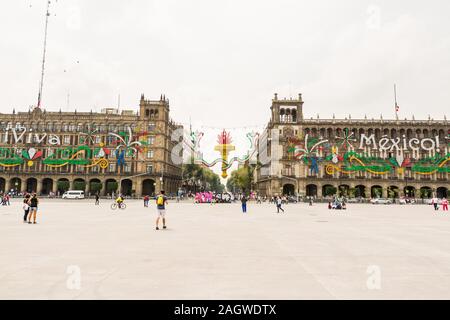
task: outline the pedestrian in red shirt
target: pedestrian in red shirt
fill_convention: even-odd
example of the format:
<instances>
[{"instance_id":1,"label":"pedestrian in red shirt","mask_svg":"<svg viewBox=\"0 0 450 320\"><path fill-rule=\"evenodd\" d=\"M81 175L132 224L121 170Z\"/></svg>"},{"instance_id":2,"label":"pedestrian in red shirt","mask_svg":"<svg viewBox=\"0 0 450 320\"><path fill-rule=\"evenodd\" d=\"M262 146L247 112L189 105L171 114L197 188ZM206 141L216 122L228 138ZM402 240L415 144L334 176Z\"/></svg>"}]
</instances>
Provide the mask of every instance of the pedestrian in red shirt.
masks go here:
<instances>
[{"instance_id":1,"label":"pedestrian in red shirt","mask_svg":"<svg viewBox=\"0 0 450 320\"><path fill-rule=\"evenodd\" d=\"M444 211L448 211L448 200L445 198L443 198L442 201L442 210Z\"/></svg>"}]
</instances>

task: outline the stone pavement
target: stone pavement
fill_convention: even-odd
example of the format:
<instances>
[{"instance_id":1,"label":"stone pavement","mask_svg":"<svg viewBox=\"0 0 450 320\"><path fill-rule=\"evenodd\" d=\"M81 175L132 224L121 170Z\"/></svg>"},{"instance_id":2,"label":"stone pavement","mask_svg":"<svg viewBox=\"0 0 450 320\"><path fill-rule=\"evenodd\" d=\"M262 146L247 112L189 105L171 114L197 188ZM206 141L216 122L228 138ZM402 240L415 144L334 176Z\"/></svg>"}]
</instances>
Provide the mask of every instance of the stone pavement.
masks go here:
<instances>
[{"instance_id":1,"label":"stone pavement","mask_svg":"<svg viewBox=\"0 0 450 320\"><path fill-rule=\"evenodd\" d=\"M249 214L241 214L239 204L197 205L189 203L170 203L167 212L169 230L154 231L155 207L144 208L142 201L127 201L128 208L123 211L112 211L109 207L112 200L102 200L101 206L94 206L92 200L70 201L42 199L38 226L21 223L22 208L19 200L14 201L11 207L0 207L0 299L450 299L450 214L435 213L430 206L364 205L350 204L347 211L329 211L324 203L310 207L305 204L287 204L285 214L277 214L274 205L249 203Z\"/></svg>"}]
</instances>

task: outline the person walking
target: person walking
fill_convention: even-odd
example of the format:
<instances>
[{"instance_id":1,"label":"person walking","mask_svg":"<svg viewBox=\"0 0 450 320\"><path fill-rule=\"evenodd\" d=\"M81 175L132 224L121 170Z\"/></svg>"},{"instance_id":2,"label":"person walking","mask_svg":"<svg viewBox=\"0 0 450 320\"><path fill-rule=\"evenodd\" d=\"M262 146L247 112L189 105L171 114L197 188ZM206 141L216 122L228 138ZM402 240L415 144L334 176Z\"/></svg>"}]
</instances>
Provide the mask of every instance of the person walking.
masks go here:
<instances>
[{"instance_id":1,"label":"person walking","mask_svg":"<svg viewBox=\"0 0 450 320\"><path fill-rule=\"evenodd\" d=\"M277 209L277 213L281 212L279 211L281 210L284 214L284 208L283 210L282 205L283 201L282 198L278 196L275 200L276 201Z\"/></svg>"},{"instance_id":2,"label":"person walking","mask_svg":"<svg viewBox=\"0 0 450 320\"><path fill-rule=\"evenodd\" d=\"M244 194L241 199L242 210L244 214L245 213L247 212L247 198Z\"/></svg>"},{"instance_id":3,"label":"person walking","mask_svg":"<svg viewBox=\"0 0 450 320\"><path fill-rule=\"evenodd\" d=\"M159 223L162 218L163 228L163 229L167 229L166 224L165 213L165 206L168 204L166 195L165 197L165 192L163 189L158 196L156 198L157 210L158 216L156 220L156 230L159 230Z\"/></svg>"},{"instance_id":4,"label":"person walking","mask_svg":"<svg viewBox=\"0 0 450 320\"><path fill-rule=\"evenodd\" d=\"M257 198L257 202L258 204L262 204L262 200L261 196L258 195Z\"/></svg>"},{"instance_id":5,"label":"person walking","mask_svg":"<svg viewBox=\"0 0 450 320\"><path fill-rule=\"evenodd\" d=\"M144 207L148 207L149 201L149 196L147 195L145 195L143 201L144 199Z\"/></svg>"},{"instance_id":6,"label":"person walking","mask_svg":"<svg viewBox=\"0 0 450 320\"><path fill-rule=\"evenodd\" d=\"M95 196L95 205L99 205L99 195L98 192Z\"/></svg>"},{"instance_id":7,"label":"person walking","mask_svg":"<svg viewBox=\"0 0 450 320\"><path fill-rule=\"evenodd\" d=\"M24 223L27 223L27 219L30 209L30 204L29 206L30 199L30 195L27 194L24 199L23 202L24 217L23 220Z\"/></svg>"},{"instance_id":8,"label":"person walking","mask_svg":"<svg viewBox=\"0 0 450 320\"><path fill-rule=\"evenodd\" d=\"M448 202L447 198L443 198L442 201L442 210L444 211L448 211Z\"/></svg>"},{"instance_id":9,"label":"person walking","mask_svg":"<svg viewBox=\"0 0 450 320\"><path fill-rule=\"evenodd\" d=\"M436 212L439 208L438 199L435 197L432 198L432 203L434 207L434 209Z\"/></svg>"},{"instance_id":10,"label":"person walking","mask_svg":"<svg viewBox=\"0 0 450 320\"><path fill-rule=\"evenodd\" d=\"M37 213L39 200L38 199L36 193L33 193L33 194L30 200L29 201L29 206L30 206L29 210L28 223L31 224L36 224ZM32 221L33 219L33 223Z\"/></svg>"}]
</instances>

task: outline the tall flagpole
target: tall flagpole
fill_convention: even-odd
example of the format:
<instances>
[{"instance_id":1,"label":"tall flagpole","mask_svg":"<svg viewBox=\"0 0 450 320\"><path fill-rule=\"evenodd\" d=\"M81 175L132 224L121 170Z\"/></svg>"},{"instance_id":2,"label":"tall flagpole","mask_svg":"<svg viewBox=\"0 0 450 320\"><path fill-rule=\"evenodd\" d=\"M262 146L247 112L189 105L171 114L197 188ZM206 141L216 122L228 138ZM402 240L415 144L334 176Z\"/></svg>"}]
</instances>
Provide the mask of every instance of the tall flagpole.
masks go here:
<instances>
[{"instance_id":1,"label":"tall flagpole","mask_svg":"<svg viewBox=\"0 0 450 320\"><path fill-rule=\"evenodd\" d=\"M394 84L394 92L395 108L395 113L397 119L398 117L398 113L399 109L397 101L397 95L396 84Z\"/></svg>"},{"instance_id":2,"label":"tall flagpole","mask_svg":"<svg viewBox=\"0 0 450 320\"><path fill-rule=\"evenodd\" d=\"M48 1L47 4L46 18L45 25L44 41L43 56L42 62L41 77L39 85L39 90L37 108L41 108L41 103L43 87L45 70L46 55L47 41L47 37L48 25L50 13L49 13L51 1Z\"/></svg>"}]
</instances>

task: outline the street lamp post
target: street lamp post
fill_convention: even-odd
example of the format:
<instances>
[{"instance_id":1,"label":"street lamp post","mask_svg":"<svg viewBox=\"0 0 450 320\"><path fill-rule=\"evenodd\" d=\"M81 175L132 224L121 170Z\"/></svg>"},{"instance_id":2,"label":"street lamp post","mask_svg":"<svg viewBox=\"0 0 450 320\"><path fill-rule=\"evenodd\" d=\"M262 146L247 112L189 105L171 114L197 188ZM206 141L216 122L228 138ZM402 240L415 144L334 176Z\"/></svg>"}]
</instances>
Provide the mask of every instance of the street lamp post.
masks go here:
<instances>
[{"instance_id":1,"label":"street lamp post","mask_svg":"<svg viewBox=\"0 0 450 320\"><path fill-rule=\"evenodd\" d=\"M405 191L404 189L405 197L408 198L409 198L408 181L407 171L405 171L405 177L404 175L405 183Z\"/></svg>"}]
</instances>

